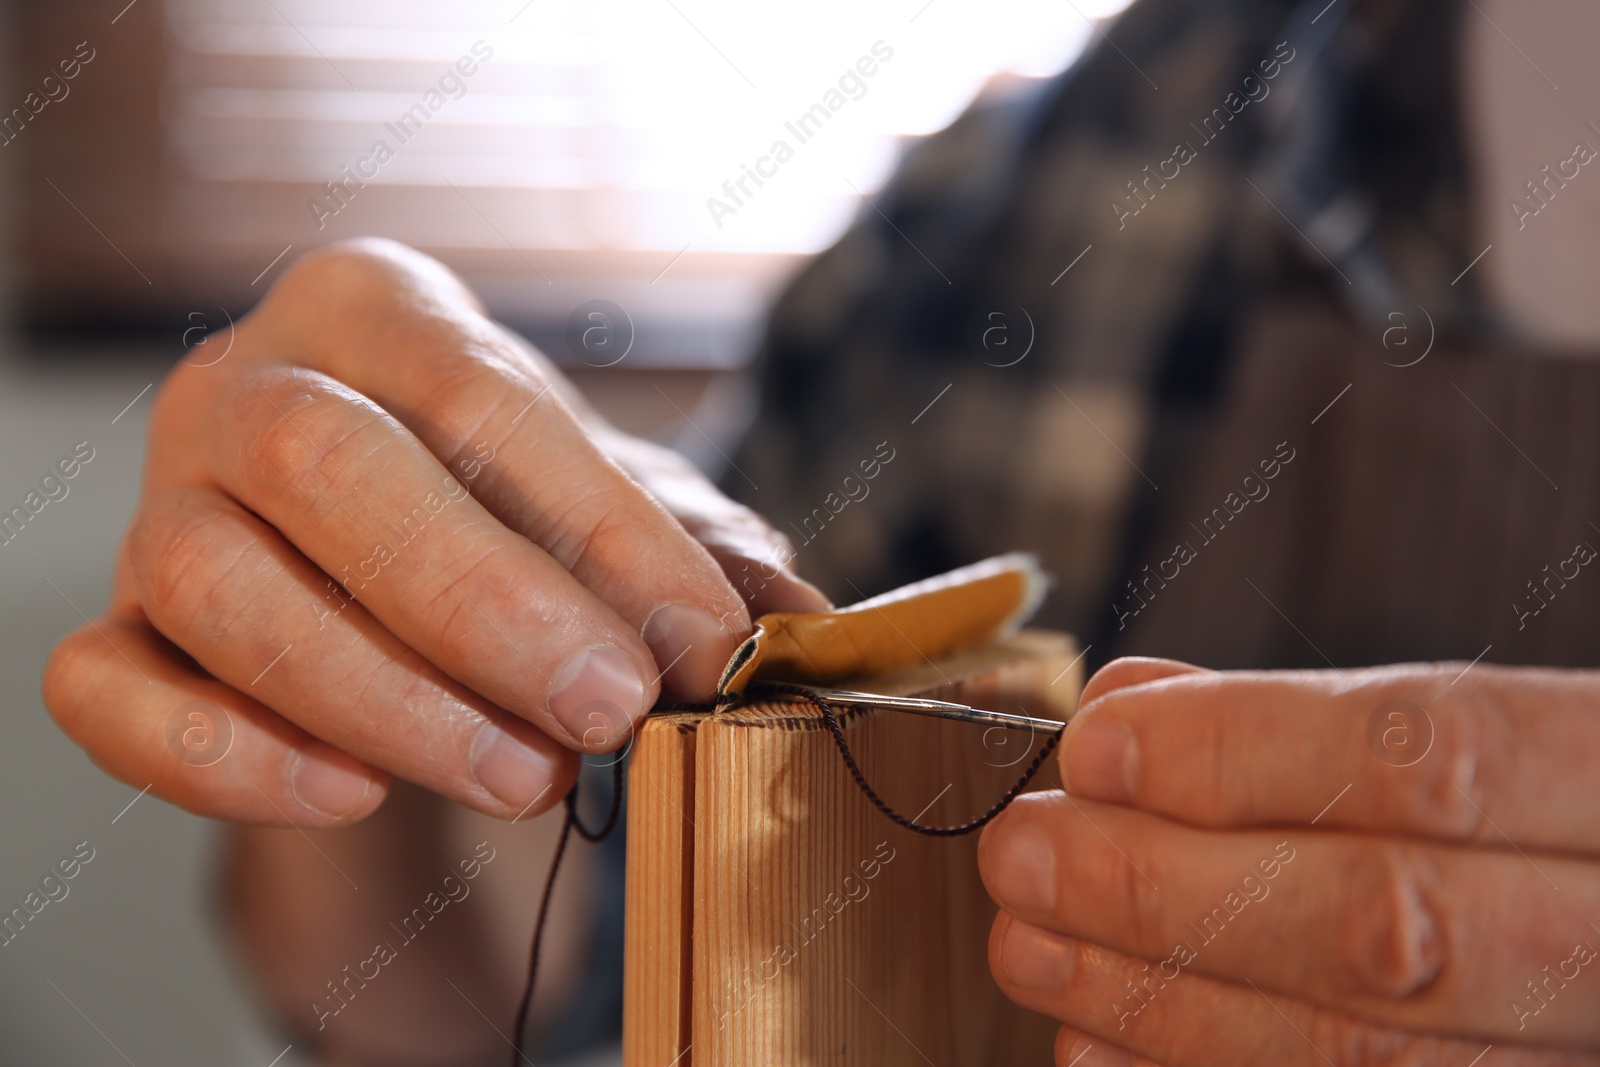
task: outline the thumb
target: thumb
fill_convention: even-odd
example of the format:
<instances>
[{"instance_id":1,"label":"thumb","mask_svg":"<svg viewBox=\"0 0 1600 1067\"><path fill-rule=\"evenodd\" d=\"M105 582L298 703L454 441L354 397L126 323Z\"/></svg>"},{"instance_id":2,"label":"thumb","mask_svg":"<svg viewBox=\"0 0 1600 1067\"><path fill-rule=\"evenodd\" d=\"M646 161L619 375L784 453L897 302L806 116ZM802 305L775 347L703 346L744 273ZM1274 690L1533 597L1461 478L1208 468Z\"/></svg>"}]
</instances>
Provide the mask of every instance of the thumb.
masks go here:
<instances>
[{"instance_id":1,"label":"thumb","mask_svg":"<svg viewBox=\"0 0 1600 1067\"><path fill-rule=\"evenodd\" d=\"M1114 801L1131 802L1137 750L1131 743L1131 733L1126 725L1112 720L1102 721L1093 710L1083 713L1095 701L1115 691L1169 678L1198 673L1215 673L1206 669L1178 661L1158 658L1131 657L1116 660L1106 665L1091 678L1080 696L1079 709L1066 733L1058 756L1064 788L1069 792Z\"/></svg>"},{"instance_id":2,"label":"thumb","mask_svg":"<svg viewBox=\"0 0 1600 1067\"><path fill-rule=\"evenodd\" d=\"M1081 710L1097 699L1115 690L1191 673L1210 673L1209 669L1176 660L1152 657L1122 657L1108 663L1091 677L1080 694L1078 706Z\"/></svg>"}]
</instances>

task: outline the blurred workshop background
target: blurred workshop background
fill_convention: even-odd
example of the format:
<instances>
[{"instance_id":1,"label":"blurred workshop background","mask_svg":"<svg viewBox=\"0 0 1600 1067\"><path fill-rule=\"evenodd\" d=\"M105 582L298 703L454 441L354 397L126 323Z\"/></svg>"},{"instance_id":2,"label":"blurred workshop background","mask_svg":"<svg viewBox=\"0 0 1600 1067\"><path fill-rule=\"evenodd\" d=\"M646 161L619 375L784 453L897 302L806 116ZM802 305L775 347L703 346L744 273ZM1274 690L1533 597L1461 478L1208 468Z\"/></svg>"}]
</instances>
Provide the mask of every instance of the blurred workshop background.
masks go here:
<instances>
[{"instance_id":1,"label":"blurred workshop background","mask_svg":"<svg viewBox=\"0 0 1600 1067\"><path fill-rule=\"evenodd\" d=\"M981 92L998 92L1065 67L1122 1L819 0L780 6L696 0L0 0L3 70L0 92L0 330L0 513L20 504L74 448L93 456L21 529L0 537L0 913L45 899L27 924L0 935L0 1064L306 1064L251 1008L247 989L213 923L208 888L217 828L103 775L52 726L39 697L39 672L53 642L106 604L115 547L135 501L151 398L173 362L224 359L231 329L291 260L323 242L370 233L418 245L465 275L494 311L563 363L617 423L713 459L750 417L742 372L766 303L802 257L828 245L882 184L905 140L944 126ZM61 899L44 898L40 881L77 850L82 863ZM784 130L836 91L845 101L798 139ZM768 178L734 200L726 190L758 164ZM603 327L599 348L573 342L573 322ZM791 159L761 163L779 137L798 145Z\"/></svg>"}]
</instances>

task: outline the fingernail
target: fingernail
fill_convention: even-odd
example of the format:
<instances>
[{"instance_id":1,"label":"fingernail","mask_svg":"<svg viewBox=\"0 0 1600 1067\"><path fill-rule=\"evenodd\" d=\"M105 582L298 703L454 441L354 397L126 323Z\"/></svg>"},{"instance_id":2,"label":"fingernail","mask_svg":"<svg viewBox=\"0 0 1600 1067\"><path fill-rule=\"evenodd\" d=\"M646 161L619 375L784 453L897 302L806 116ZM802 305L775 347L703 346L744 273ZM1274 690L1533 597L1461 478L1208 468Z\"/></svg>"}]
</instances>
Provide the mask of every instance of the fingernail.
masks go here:
<instances>
[{"instance_id":1,"label":"fingernail","mask_svg":"<svg viewBox=\"0 0 1600 1067\"><path fill-rule=\"evenodd\" d=\"M1019 826L1001 828L990 868L991 886L998 904L1006 910L1027 918L1045 918L1054 913L1057 897L1057 866L1052 842L1044 832L1028 823Z\"/></svg>"},{"instance_id":2,"label":"fingernail","mask_svg":"<svg viewBox=\"0 0 1600 1067\"><path fill-rule=\"evenodd\" d=\"M714 688L732 650L735 636L731 621L723 621L701 609L685 603L670 603L653 610L640 633L663 671L663 684L676 694L687 697L708 696ZM734 613L742 619L742 612Z\"/></svg>"},{"instance_id":3,"label":"fingernail","mask_svg":"<svg viewBox=\"0 0 1600 1067\"><path fill-rule=\"evenodd\" d=\"M1026 989L1045 991L1061 990L1070 979L1074 965L1075 945L1073 941L1020 922L1012 921L1004 936L1002 948L1002 960L1008 977L1013 985Z\"/></svg>"},{"instance_id":4,"label":"fingernail","mask_svg":"<svg viewBox=\"0 0 1600 1067\"><path fill-rule=\"evenodd\" d=\"M549 710L574 741L589 749L602 749L625 736L635 721L646 713L649 686L630 658L613 646L604 645L587 648L572 658L553 679L549 696Z\"/></svg>"},{"instance_id":5,"label":"fingernail","mask_svg":"<svg viewBox=\"0 0 1600 1067\"><path fill-rule=\"evenodd\" d=\"M479 730L470 750L469 759L471 770L478 783L502 803L520 810L533 803L553 782L559 769L555 759L530 745L493 721L486 721Z\"/></svg>"},{"instance_id":6,"label":"fingernail","mask_svg":"<svg viewBox=\"0 0 1600 1067\"><path fill-rule=\"evenodd\" d=\"M1079 796L1112 803L1127 803L1133 800L1133 783L1138 770L1138 745L1131 730L1124 722L1092 716L1074 733L1069 734L1064 764L1067 791Z\"/></svg>"},{"instance_id":7,"label":"fingernail","mask_svg":"<svg viewBox=\"0 0 1600 1067\"><path fill-rule=\"evenodd\" d=\"M1067 1061L1073 1067L1132 1067L1133 1062L1131 1053L1101 1041L1080 1038L1072 1044Z\"/></svg>"},{"instance_id":8,"label":"fingernail","mask_svg":"<svg viewBox=\"0 0 1600 1067\"><path fill-rule=\"evenodd\" d=\"M291 791L297 802L308 809L329 817L342 817L359 808L365 800L371 787L371 779L367 769L342 751L322 742L314 741L301 748L295 755L289 773Z\"/></svg>"}]
</instances>

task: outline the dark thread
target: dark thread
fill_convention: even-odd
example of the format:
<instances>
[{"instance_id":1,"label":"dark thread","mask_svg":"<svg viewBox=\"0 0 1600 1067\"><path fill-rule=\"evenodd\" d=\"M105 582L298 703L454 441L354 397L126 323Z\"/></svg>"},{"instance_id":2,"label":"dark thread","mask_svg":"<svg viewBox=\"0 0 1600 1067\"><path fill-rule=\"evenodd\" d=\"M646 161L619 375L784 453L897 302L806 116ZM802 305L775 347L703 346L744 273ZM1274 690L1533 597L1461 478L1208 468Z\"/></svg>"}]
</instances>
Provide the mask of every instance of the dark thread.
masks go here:
<instances>
[{"instance_id":1,"label":"dark thread","mask_svg":"<svg viewBox=\"0 0 1600 1067\"><path fill-rule=\"evenodd\" d=\"M546 879L536 920L525 987L515 1022L513 1048L512 1067L518 1067L523 1062L532 1063L526 1052L526 1025L533 1003L545 929L554 888L573 830L585 840L594 843L603 840L615 829L622 807L623 779L623 759L619 757L614 765L613 794L609 813L603 825L594 831L585 827L577 813L578 784L576 780L565 798L565 812L556 850Z\"/></svg>"},{"instance_id":2,"label":"dark thread","mask_svg":"<svg viewBox=\"0 0 1600 1067\"><path fill-rule=\"evenodd\" d=\"M867 781L848 744L838 716L829 701L808 687L783 683L765 683L755 688L756 695L788 695L817 709L860 791L888 818L905 829L931 837L954 837L977 831L999 816L1026 788L1058 745L1065 730L1065 725L1046 740L1018 781L985 813L965 823L944 827L924 825L898 812L882 799ZM605 823L595 831L584 826L577 814L577 782L565 797L566 810L557 848L547 876L536 921L525 990L516 1021L512 1067L526 1061L524 1032L533 1001L544 933L555 882L573 830L588 842L600 842L614 830L621 813L623 785L623 760L616 761L612 805ZM712 700L697 702L663 702L656 705L654 712L717 712L744 700L740 694L722 694Z\"/></svg>"},{"instance_id":3,"label":"dark thread","mask_svg":"<svg viewBox=\"0 0 1600 1067\"><path fill-rule=\"evenodd\" d=\"M770 683L762 686L763 691L792 695L819 710L840 753L860 790L881 812L901 827L926 836L941 837L961 836L982 828L1003 812L1023 791L1040 770L1061 739L1065 725L1046 740L1019 780L984 814L966 823L946 827L928 826L901 814L884 801L867 781L847 743L838 716L828 701L815 691L803 686L780 683Z\"/></svg>"},{"instance_id":4,"label":"dark thread","mask_svg":"<svg viewBox=\"0 0 1600 1067\"><path fill-rule=\"evenodd\" d=\"M1005 810L1026 788L1058 745L1065 730L1065 724L1046 740L1019 780L984 814L966 823L947 827L927 826L903 815L883 800L867 781L846 740L839 717L828 700L809 687L785 683L762 683L752 688L754 695L782 695L795 697L818 710L859 789L881 812L901 827L927 836L942 837L960 836L981 829ZM737 694L722 694L712 701L657 704L656 711L687 711L716 712L744 699Z\"/></svg>"}]
</instances>

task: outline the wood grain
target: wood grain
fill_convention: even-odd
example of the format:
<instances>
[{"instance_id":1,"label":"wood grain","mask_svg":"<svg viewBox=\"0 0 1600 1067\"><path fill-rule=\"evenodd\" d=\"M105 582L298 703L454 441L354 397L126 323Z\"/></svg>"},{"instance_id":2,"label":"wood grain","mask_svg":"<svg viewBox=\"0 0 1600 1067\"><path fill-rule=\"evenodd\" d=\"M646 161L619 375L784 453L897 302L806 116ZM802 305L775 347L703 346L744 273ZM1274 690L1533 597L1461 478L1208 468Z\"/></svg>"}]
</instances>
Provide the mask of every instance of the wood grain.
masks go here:
<instances>
[{"instance_id":1,"label":"wood grain","mask_svg":"<svg viewBox=\"0 0 1600 1067\"><path fill-rule=\"evenodd\" d=\"M646 730L636 748L630 796L626 1067L744 1067L748 1065L856 1067L980 1067L1049 1062L1055 1024L1006 1003L988 975L986 945L995 910L977 877L977 836L933 839L897 827L862 796L816 711L802 704L761 703L699 720L692 741L694 827L674 860L660 800L669 775L683 772L687 724ZM852 709L842 716L848 740L867 778L891 806L926 823L965 822L989 808L1015 781L1043 738L903 714ZM1070 639L1030 632L987 650L854 687L901 694L912 692L1060 720L1071 714L1080 685ZM681 1018L668 1019L666 984L685 954L692 962L687 994L691 1043L684 1045ZM688 929L682 909L684 864L693 867ZM635 847L644 833L661 840Z\"/></svg>"},{"instance_id":2,"label":"wood grain","mask_svg":"<svg viewBox=\"0 0 1600 1067\"><path fill-rule=\"evenodd\" d=\"M693 858L695 853L695 759L697 714L651 715L639 729L630 765L626 859L629 876L625 887L624 1062L688 1067L687 1053L692 1039L690 1005Z\"/></svg>"}]
</instances>

